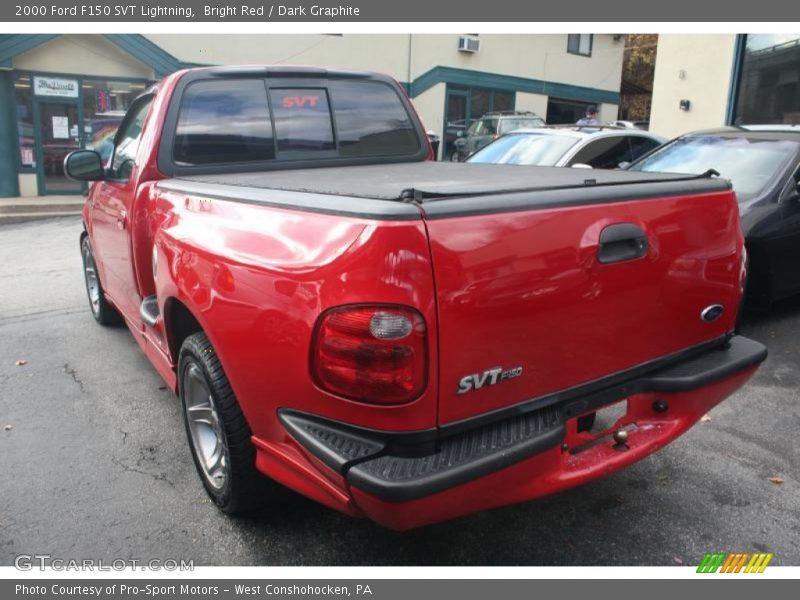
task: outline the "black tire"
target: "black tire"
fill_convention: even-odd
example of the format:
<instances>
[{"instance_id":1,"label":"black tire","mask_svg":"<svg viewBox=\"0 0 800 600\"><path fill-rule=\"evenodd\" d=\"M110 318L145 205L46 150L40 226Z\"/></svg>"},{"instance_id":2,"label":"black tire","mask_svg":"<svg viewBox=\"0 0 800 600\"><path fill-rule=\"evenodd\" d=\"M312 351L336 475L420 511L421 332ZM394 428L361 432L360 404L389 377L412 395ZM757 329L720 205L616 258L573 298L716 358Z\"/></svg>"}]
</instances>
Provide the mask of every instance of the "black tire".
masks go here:
<instances>
[{"instance_id":1,"label":"black tire","mask_svg":"<svg viewBox=\"0 0 800 600\"><path fill-rule=\"evenodd\" d=\"M91 312L95 320L103 326L115 326L122 323L121 316L111 303L106 299L94 258L90 240L87 234L81 240L81 251L84 273L84 279Z\"/></svg>"},{"instance_id":2,"label":"black tire","mask_svg":"<svg viewBox=\"0 0 800 600\"><path fill-rule=\"evenodd\" d=\"M274 499L279 486L255 468L256 451L251 441L251 432L215 352L206 335L200 331L186 338L181 347L178 365L179 391L183 408L184 422L193 460L199 476L209 496L220 510L228 514L243 514L260 508ZM189 405L197 406L188 396L192 393L192 386L199 384L198 376L202 378L202 382L208 395L208 403L216 411L216 443L221 444L221 451L226 458L224 483L212 477L205 467L192 429Z\"/></svg>"},{"instance_id":3,"label":"black tire","mask_svg":"<svg viewBox=\"0 0 800 600\"><path fill-rule=\"evenodd\" d=\"M450 161L453 162L460 162L460 157L458 152L457 151L453 151L450 156Z\"/></svg>"}]
</instances>

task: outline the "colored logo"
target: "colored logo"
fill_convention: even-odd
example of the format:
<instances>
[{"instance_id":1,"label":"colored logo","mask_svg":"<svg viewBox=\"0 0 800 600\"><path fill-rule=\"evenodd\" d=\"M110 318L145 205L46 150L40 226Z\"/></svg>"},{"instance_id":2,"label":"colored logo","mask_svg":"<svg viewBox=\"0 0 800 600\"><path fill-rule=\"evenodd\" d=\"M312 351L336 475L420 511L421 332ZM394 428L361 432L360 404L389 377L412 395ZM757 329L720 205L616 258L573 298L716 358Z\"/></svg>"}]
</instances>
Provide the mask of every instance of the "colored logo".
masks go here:
<instances>
[{"instance_id":1,"label":"colored logo","mask_svg":"<svg viewBox=\"0 0 800 600\"><path fill-rule=\"evenodd\" d=\"M763 573L769 563L773 557L773 553L706 553L703 559L697 569L696 573Z\"/></svg>"}]
</instances>

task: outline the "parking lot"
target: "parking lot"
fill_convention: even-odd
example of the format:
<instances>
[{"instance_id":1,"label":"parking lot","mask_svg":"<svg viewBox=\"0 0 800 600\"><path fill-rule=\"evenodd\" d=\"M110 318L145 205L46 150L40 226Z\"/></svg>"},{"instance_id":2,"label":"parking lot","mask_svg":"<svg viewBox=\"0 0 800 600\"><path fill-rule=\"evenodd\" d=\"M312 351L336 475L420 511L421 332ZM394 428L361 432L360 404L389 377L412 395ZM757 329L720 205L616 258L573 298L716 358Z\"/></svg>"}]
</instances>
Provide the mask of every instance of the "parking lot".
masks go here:
<instances>
[{"instance_id":1,"label":"parking lot","mask_svg":"<svg viewBox=\"0 0 800 600\"><path fill-rule=\"evenodd\" d=\"M199 565L694 565L709 551L773 551L773 565L800 565L800 443L800 371L797 367L800 333L800 300L780 304L769 314L748 317L743 333L768 345L771 355L752 381L683 437L655 455L618 474L553 497L490 511L402 534L346 517L288 492L271 508L248 518L231 519L218 512L205 495L191 461L177 399L165 387L125 328L108 329L97 326L90 315L83 286L78 248L79 218L69 218L0 227L0 468L0 564L11 564L17 554L45 553L63 559L167 558L193 560Z\"/></svg>"}]
</instances>

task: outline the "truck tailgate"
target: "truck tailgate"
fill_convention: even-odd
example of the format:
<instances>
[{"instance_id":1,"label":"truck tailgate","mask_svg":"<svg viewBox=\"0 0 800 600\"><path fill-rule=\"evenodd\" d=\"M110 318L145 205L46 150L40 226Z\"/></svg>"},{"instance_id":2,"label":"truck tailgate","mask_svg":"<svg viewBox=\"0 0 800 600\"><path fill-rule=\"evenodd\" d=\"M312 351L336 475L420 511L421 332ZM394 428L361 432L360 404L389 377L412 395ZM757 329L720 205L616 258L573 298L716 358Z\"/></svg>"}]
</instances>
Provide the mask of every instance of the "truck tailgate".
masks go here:
<instances>
[{"instance_id":1,"label":"truck tailgate","mask_svg":"<svg viewBox=\"0 0 800 600\"><path fill-rule=\"evenodd\" d=\"M687 186L688 193L676 193L674 181L669 190L653 183L640 198L631 198L630 190L611 187L599 194L586 189L583 202L579 193L534 191L525 199L516 194L506 199L440 199L423 204L431 247L438 301L440 370L439 424L448 424L600 380L666 357L678 357L692 348L724 336L734 328L742 280L742 241L735 196L718 182L707 187Z\"/></svg>"}]
</instances>

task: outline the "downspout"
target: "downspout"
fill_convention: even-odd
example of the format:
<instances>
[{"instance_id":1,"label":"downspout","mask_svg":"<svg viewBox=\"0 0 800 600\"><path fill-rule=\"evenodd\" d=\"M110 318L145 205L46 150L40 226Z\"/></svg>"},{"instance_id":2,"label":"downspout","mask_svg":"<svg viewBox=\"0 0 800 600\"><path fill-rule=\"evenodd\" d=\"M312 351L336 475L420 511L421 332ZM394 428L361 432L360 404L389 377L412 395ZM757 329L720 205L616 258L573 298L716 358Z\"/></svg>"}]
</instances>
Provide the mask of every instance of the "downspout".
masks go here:
<instances>
[{"instance_id":1,"label":"downspout","mask_svg":"<svg viewBox=\"0 0 800 600\"><path fill-rule=\"evenodd\" d=\"M409 97L413 96L412 95L412 60L413 34L409 34L408 39L408 45L407 68L407 75L406 80L408 83L408 89Z\"/></svg>"}]
</instances>

